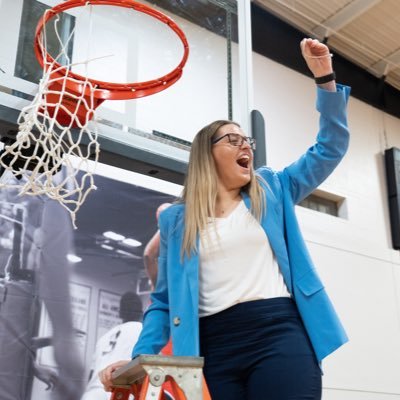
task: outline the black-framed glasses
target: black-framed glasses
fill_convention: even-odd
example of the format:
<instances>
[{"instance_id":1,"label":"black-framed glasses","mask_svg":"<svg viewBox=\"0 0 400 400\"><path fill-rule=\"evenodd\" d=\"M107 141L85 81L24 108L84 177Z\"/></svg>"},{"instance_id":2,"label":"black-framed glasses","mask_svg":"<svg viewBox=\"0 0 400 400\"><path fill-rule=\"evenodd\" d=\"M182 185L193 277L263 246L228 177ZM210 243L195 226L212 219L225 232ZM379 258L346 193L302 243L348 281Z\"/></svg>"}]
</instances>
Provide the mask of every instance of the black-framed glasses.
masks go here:
<instances>
[{"instance_id":1,"label":"black-framed glasses","mask_svg":"<svg viewBox=\"0 0 400 400\"><path fill-rule=\"evenodd\" d=\"M245 142L249 144L252 150L256 150L256 142L254 138L249 137L234 133L227 133L220 137L213 140L212 139L212 144L216 144L217 143L226 137L228 137L228 140L230 144L236 147L241 147L243 144Z\"/></svg>"}]
</instances>

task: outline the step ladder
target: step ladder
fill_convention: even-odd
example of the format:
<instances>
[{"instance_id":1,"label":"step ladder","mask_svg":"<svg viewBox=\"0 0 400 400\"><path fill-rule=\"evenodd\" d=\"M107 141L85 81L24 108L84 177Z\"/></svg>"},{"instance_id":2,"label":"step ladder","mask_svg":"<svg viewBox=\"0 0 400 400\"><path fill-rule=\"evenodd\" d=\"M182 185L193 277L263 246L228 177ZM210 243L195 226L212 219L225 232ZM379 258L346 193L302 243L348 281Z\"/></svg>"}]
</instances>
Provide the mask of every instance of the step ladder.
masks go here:
<instances>
[{"instance_id":1,"label":"step ladder","mask_svg":"<svg viewBox=\"0 0 400 400\"><path fill-rule=\"evenodd\" d=\"M174 356L152 355L140 355L123 367L117 370L112 374L113 386L114 386L112 396L110 400L128 400L130 393L134 395L135 400L163 400L163 395L162 386L164 382L170 382L172 393L175 400L211 400L202 372L203 362L203 357Z\"/></svg>"}]
</instances>

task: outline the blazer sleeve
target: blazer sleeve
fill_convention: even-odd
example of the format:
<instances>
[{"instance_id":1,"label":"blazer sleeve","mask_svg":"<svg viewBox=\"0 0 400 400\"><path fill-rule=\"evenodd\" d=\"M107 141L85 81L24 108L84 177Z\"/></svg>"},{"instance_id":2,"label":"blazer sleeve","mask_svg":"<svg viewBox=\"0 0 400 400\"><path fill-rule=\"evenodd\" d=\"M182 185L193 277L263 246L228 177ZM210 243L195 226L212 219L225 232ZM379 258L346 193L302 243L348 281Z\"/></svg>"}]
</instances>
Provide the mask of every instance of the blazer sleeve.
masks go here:
<instances>
[{"instance_id":1,"label":"blazer sleeve","mask_svg":"<svg viewBox=\"0 0 400 400\"><path fill-rule=\"evenodd\" d=\"M347 105L350 92L350 87L337 84L337 92L331 92L317 87L317 102L316 107L320 114L319 125L319 131L314 145L307 150L307 152L296 161L279 173L283 175L283 182L287 182L294 205L298 203L302 200L323 182L332 172L342 159L347 150L349 142L349 132L347 124Z\"/></svg>"},{"instance_id":2,"label":"blazer sleeve","mask_svg":"<svg viewBox=\"0 0 400 400\"><path fill-rule=\"evenodd\" d=\"M132 351L132 358L141 354L158 354L168 341L170 334L169 311L168 285L167 278L167 247L168 225L167 221L162 212L159 218L160 240L160 251L158 261L158 268L157 281L155 289L151 295L151 303L144 315L142 331L137 342Z\"/></svg>"}]
</instances>

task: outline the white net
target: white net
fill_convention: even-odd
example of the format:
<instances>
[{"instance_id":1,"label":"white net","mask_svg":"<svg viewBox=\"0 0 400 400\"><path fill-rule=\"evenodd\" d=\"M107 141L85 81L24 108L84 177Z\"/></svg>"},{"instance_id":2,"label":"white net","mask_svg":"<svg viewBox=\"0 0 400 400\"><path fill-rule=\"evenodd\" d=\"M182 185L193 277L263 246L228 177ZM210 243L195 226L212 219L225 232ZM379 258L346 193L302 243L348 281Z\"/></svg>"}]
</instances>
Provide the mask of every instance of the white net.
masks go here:
<instances>
[{"instance_id":1,"label":"white net","mask_svg":"<svg viewBox=\"0 0 400 400\"><path fill-rule=\"evenodd\" d=\"M8 138L0 156L0 168L1 172L0 187L8 187L19 188L19 195L45 195L57 201L70 212L74 227L77 212L94 186L93 174L99 154L99 147L96 123L92 123L88 129L88 122L93 118L96 105L95 88L88 79L77 81L68 75L73 65L67 53L67 49L74 32L63 43L57 29L58 15L53 19L55 33L62 51L49 62L46 51L47 45L45 28L41 34L40 39L44 62L43 75L40 81L38 91L31 104L22 109L18 121L18 132L14 138ZM74 82L80 88L79 93L69 89ZM63 167L68 173L59 173ZM88 65L89 60L78 64Z\"/></svg>"}]
</instances>

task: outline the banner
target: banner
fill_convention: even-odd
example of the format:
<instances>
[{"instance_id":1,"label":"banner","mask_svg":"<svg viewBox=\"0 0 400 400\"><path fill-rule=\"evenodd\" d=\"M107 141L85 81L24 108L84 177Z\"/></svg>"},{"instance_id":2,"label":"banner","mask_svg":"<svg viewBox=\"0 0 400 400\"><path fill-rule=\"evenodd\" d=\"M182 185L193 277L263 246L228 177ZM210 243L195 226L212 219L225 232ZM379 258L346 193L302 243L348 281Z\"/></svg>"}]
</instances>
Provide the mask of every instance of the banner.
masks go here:
<instances>
[{"instance_id":1,"label":"banner","mask_svg":"<svg viewBox=\"0 0 400 400\"><path fill-rule=\"evenodd\" d=\"M96 191L91 193L77 215L77 229L73 229L68 212L55 201L38 196L20 196L13 190L1 190L0 198L0 399L5 400L97 400L109 398L96 381L96 371L102 363L112 362L115 357L129 358L131 350L140 332L142 315L148 303L151 286L143 260L144 248L157 231L156 210L162 203L174 201L175 197L160 190L156 180L124 171L113 169L120 180L123 174L131 176L130 183L99 175L95 176ZM133 184L134 180L146 181L146 185Z\"/></svg>"}]
</instances>

